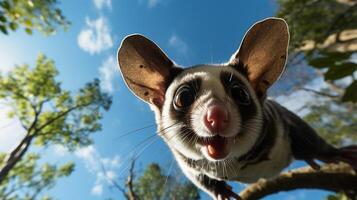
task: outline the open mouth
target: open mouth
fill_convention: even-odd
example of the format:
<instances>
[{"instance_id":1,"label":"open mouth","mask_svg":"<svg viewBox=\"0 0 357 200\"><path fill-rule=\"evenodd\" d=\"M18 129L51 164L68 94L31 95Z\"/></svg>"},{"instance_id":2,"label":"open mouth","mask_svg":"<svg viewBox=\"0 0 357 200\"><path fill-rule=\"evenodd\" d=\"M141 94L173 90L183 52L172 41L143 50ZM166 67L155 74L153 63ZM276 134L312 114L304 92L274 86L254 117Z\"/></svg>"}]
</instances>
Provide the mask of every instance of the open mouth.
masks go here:
<instances>
[{"instance_id":1,"label":"open mouth","mask_svg":"<svg viewBox=\"0 0 357 200\"><path fill-rule=\"evenodd\" d=\"M202 141L202 145L203 144L209 156L213 159L217 160L225 158L229 153L227 145L227 138L222 137L218 135L216 135L216 136L208 138L204 138Z\"/></svg>"}]
</instances>

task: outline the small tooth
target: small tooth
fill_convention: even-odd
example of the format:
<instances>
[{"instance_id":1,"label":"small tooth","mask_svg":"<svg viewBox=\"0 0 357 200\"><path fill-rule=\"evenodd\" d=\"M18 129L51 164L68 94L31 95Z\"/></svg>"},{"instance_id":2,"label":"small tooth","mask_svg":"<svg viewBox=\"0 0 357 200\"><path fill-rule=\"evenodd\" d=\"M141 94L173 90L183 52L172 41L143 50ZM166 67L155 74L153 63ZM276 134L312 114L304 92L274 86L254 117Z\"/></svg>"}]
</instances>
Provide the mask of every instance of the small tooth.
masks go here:
<instances>
[{"instance_id":1,"label":"small tooth","mask_svg":"<svg viewBox=\"0 0 357 200\"><path fill-rule=\"evenodd\" d=\"M208 152L210 155L215 155L216 153L216 151L214 147L210 145L207 146Z\"/></svg>"}]
</instances>

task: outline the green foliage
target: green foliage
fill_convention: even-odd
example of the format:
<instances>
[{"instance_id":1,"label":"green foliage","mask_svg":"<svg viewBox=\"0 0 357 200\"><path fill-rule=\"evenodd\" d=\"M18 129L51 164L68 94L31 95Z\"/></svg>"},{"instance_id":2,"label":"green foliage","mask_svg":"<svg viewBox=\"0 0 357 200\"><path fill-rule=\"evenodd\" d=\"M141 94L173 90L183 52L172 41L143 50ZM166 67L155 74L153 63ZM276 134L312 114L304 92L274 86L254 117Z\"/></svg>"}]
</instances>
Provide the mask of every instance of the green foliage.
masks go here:
<instances>
[{"instance_id":1,"label":"green foliage","mask_svg":"<svg viewBox=\"0 0 357 200\"><path fill-rule=\"evenodd\" d=\"M90 133L95 132L101 129L99 121L102 118L101 109L108 110L111 104L111 97L101 91L99 79L87 84L75 94L61 88L61 83L55 79L58 73L52 60L41 54L39 55L34 68L30 69L28 65L17 66L5 76L0 75L0 99L4 100L12 109L8 116L19 118L24 128L30 132L27 134L35 136L35 144L39 146L47 145L50 143L60 144L69 148L73 149L79 146L87 145L91 143L89 136Z\"/></svg>"},{"instance_id":2,"label":"green foliage","mask_svg":"<svg viewBox=\"0 0 357 200\"><path fill-rule=\"evenodd\" d=\"M184 182L177 180L173 177L165 174L161 168L158 164L153 163L147 166L147 167L141 176L134 182L134 186L135 194L140 198L138 199L149 200L171 199L180 200L197 200L200 198L198 190L192 183L188 182Z\"/></svg>"},{"instance_id":3,"label":"green foliage","mask_svg":"<svg viewBox=\"0 0 357 200\"><path fill-rule=\"evenodd\" d=\"M69 176L73 172L74 168L74 163L68 163L61 166L52 165L47 163L41 164L43 165L38 165L40 157L38 154L31 153L21 160L0 185L0 199L5 200L21 200L26 199L30 200L39 199L48 200L53 199L46 194L40 197L41 193L51 188L55 185L55 181L60 178ZM0 154L0 164L3 164L6 154Z\"/></svg>"},{"instance_id":4,"label":"green foliage","mask_svg":"<svg viewBox=\"0 0 357 200\"><path fill-rule=\"evenodd\" d=\"M341 1L337 0L276 0L279 5L277 16L285 19L288 23L291 36L289 49L290 55L288 66L293 67L299 63L304 62L315 68L319 75L322 74L329 88L322 91L317 91L318 94L324 96L324 98L317 98L307 106L311 112L304 118L319 134L331 143L338 146L346 145L346 143L355 143L357 140L357 116L356 112L357 92L357 83L355 75L357 72L357 64L351 61L352 55L357 53L356 48L345 48L349 44L351 44L356 41L356 35L349 35L349 39L342 38L343 33L347 30L357 30L357 2L352 0ZM327 196L327 200L347 200L348 198L343 194L337 194ZM352 81L347 84L338 81L347 77ZM344 48L336 48L340 46Z\"/></svg>"},{"instance_id":5,"label":"green foliage","mask_svg":"<svg viewBox=\"0 0 357 200\"><path fill-rule=\"evenodd\" d=\"M331 81L335 81L349 76L354 78L354 73L357 72L357 63L351 62L351 57L352 53L350 52L341 53L337 52L321 52L320 55L310 59L309 62L310 66L320 69L326 69L324 76L325 80ZM356 80L350 84L346 89L344 94L342 97L342 101L348 101L357 102L357 93L355 92L357 88L357 82Z\"/></svg>"},{"instance_id":6,"label":"green foliage","mask_svg":"<svg viewBox=\"0 0 357 200\"><path fill-rule=\"evenodd\" d=\"M37 30L41 32L46 35L55 34L57 26L61 26L66 30L70 24L62 14L61 10L58 7L58 0L0 0L0 32L7 35L11 31L16 31L20 27L24 28L25 32L30 35L33 33L33 30Z\"/></svg>"},{"instance_id":7,"label":"green foliage","mask_svg":"<svg viewBox=\"0 0 357 200\"><path fill-rule=\"evenodd\" d=\"M326 199L329 200L349 200L349 199L345 194L341 193L334 195L328 195Z\"/></svg>"},{"instance_id":8,"label":"green foliage","mask_svg":"<svg viewBox=\"0 0 357 200\"><path fill-rule=\"evenodd\" d=\"M310 105L311 112L306 116L304 118L319 134L331 143L335 145L340 146L347 142L357 142L357 114L355 105L346 105L335 102L328 101L324 101L317 105Z\"/></svg>"},{"instance_id":9,"label":"green foliage","mask_svg":"<svg viewBox=\"0 0 357 200\"><path fill-rule=\"evenodd\" d=\"M65 90L61 88L61 83L56 79L58 72L53 61L42 54L38 56L35 67L31 68L27 65L16 66L13 70L4 75L0 74L0 101L10 107L11 111L7 115L18 119L25 130L26 134L17 147L12 150L8 155L0 155L0 199L7 199L11 200L20 199L38 199L31 196L37 197L40 192L52 187L58 178L70 175L73 170L74 166L71 162L60 167L46 163L38 165L40 157L38 154L26 154L29 148L33 143L39 147L45 147L51 144L59 144L70 150L75 150L76 148L91 144L90 134L101 129L102 112L109 109L111 105L111 97L107 94L101 91L99 79L89 83L75 93ZM51 199L49 196L45 196L41 199Z\"/></svg>"},{"instance_id":10,"label":"green foliage","mask_svg":"<svg viewBox=\"0 0 357 200\"><path fill-rule=\"evenodd\" d=\"M357 93L356 95L357 87L357 82L355 79L346 89L345 93L342 99L342 101L348 101L357 102Z\"/></svg>"},{"instance_id":11,"label":"green foliage","mask_svg":"<svg viewBox=\"0 0 357 200\"><path fill-rule=\"evenodd\" d=\"M277 0L279 7L276 15L283 18L288 22L291 35L291 39L290 46L292 51L295 51L305 44L306 41L311 40L321 43L325 41L330 34L339 33L347 29L357 29L357 18L356 5L352 5L339 2L335 0Z\"/></svg>"},{"instance_id":12,"label":"green foliage","mask_svg":"<svg viewBox=\"0 0 357 200\"><path fill-rule=\"evenodd\" d=\"M356 91L357 85L354 75L357 71L357 64L351 61L351 55L357 51L353 49L337 49L331 48L334 45L323 46L328 37L330 42L334 40L330 37L334 35L335 41L331 44L346 44L354 41L353 38L342 42L340 37L342 32L351 29L357 29L357 3L354 1L345 2L334 0L277 0L279 7L277 16L284 18L288 22L291 35L290 47L289 52L294 56L299 55L303 52L303 58L312 66L317 69L327 70L324 74L325 80L332 83L346 77L350 77L355 81L346 87L345 93L340 99L345 102L349 101L353 102L357 102L357 95ZM303 50L303 46L308 42L312 42L313 48Z\"/></svg>"}]
</instances>

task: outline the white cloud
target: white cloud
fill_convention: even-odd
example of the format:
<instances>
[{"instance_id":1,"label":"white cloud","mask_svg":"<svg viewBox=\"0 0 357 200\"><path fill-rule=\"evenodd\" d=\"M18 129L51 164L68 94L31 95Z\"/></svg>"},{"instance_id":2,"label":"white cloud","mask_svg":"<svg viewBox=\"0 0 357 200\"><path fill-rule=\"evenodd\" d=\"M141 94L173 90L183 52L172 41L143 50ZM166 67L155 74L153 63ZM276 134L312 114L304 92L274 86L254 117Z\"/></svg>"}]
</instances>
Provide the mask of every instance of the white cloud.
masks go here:
<instances>
[{"instance_id":1,"label":"white cloud","mask_svg":"<svg viewBox=\"0 0 357 200\"><path fill-rule=\"evenodd\" d=\"M114 91L113 80L115 76L119 74L118 67L117 63L114 57L115 56L110 56L103 62L99 69L100 76L101 82L101 88L107 92L111 93Z\"/></svg>"},{"instance_id":2,"label":"white cloud","mask_svg":"<svg viewBox=\"0 0 357 200\"><path fill-rule=\"evenodd\" d=\"M111 180L115 180L118 177L116 172L119 168L120 164L120 157L117 155L112 158L102 157L95 147L92 145L88 146L80 149L75 152L75 155L81 159L82 159L88 171L92 174L96 176L96 180L94 186L92 187L91 194L96 195L101 195L103 192L103 188L105 184L111 184ZM105 170L105 175L104 172L103 167Z\"/></svg>"},{"instance_id":3,"label":"white cloud","mask_svg":"<svg viewBox=\"0 0 357 200\"><path fill-rule=\"evenodd\" d=\"M99 185L101 184L97 185L96 185L92 188L91 193L91 194L99 196L103 193L103 185Z\"/></svg>"},{"instance_id":4,"label":"white cloud","mask_svg":"<svg viewBox=\"0 0 357 200\"><path fill-rule=\"evenodd\" d=\"M281 95L275 98L274 99L279 103L285 107L292 111L301 117L302 117L309 113L310 111L306 108L304 107L311 102L315 102L317 97L311 92L310 92L303 90L297 90L288 95ZM320 77L313 80L309 83L304 86L306 88L312 89L318 91L327 86L325 84L321 77Z\"/></svg>"},{"instance_id":5,"label":"white cloud","mask_svg":"<svg viewBox=\"0 0 357 200\"><path fill-rule=\"evenodd\" d=\"M113 8L112 7L111 0L94 0L94 3L97 9L101 10L102 8L107 7L109 9Z\"/></svg>"},{"instance_id":6,"label":"white cloud","mask_svg":"<svg viewBox=\"0 0 357 200\"><path fill-rule=\"evenodd\" d=\"M175 35L172 35L169 39L169 46L170 46L176 49L177 52L182 54L186 54L188 50L188 46L181 38L174 34Z\"/></svg>"},{"instance_id":7,"label":"white cloud","mask_svg":"<svg viewBox=\"0 0 357 200\"><path fill-rule=\"evenodd\" d=\"M88 52L91 54L97 54L103 51L112 47L113 46L113 42L112 38L110 34L110 29L107 20L103 17L102 16L97 19L93 20L86 18L86 28L82 29L78 36L78 40L77 40L79 47Z\"/></svg>"},{"instance_id":8,"label":"white cloud","mask_svg":"<svg viewBox=\"0 0 357 200\"><path fill-rule=\"evenodd\" d=\"M147 4L149 8L153 8L157 6L160 1L161 0L147 0Z\"/></svg>"},{"instance_id":9,"label":"white cloud","mask_svg":"<svg viewBox=\"0 0 357 200\"><path fill-rule=\"evenodd\" d=\"M67 156L69 153L68 149L64 146L62 145L55 145L53 146L53 150L55 154L56 155L62 157Z\"/></svg>"},{"instance_id":10,"label":"white cloud","mask_svg":"<svg viewBox=\"0 0 357 200\"><path fill-rule=\"evenodd\" d=\"M93 145L91 145L78 149L75 153L75 155L80 158L84 161L86 167L90 172L95 173L95 172L100 170L100 165L98 162L100 155L99 154Z\"/></svg>"},{"instance_id":11,"label":"white cloud","mask_svg":"<svg viewBox=\"0 0 357 200\"><path fill-rule=\"evenodd\" d=\"M119 167L120 163L120 159L118 155L117 155L113 158L102 158L101 160L104 166L111 166L113 168Z\"/></svg>"},{"instance_id":12,"label":"white cloud","mask_svg":"<svg viewBox=\"0 0 357 200\"><path fill-rule=\"evenodd\" d=\"M166 3L162 0L138 0L138 3L142 5L144 4L146 6L151 9L152 8L156 7L157 6L161 3ZM167 4L167 1L166 2Z\"/></svg>"}]
</instances>

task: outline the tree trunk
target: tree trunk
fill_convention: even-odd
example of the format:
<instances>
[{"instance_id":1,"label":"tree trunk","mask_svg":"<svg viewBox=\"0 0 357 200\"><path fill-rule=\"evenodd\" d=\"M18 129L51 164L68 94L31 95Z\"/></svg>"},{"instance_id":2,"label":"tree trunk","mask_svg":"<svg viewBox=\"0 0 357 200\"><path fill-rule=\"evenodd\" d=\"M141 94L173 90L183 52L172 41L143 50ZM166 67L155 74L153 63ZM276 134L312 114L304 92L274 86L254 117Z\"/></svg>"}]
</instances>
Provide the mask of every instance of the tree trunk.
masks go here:
<instances>
[{"instance_id":1,"label":"tree trunk","mask_svg":"<svg viewBox=\"0 0 357 200\"><path fill-rule=\"evenodd\" d=\"M8 175L10 171L21 159L27 151L32 141L34 136L32 135L27 135L13 151L7 157L0 171L0 184L3 182Z\"/></svg>"}]
</instances>

